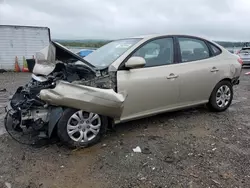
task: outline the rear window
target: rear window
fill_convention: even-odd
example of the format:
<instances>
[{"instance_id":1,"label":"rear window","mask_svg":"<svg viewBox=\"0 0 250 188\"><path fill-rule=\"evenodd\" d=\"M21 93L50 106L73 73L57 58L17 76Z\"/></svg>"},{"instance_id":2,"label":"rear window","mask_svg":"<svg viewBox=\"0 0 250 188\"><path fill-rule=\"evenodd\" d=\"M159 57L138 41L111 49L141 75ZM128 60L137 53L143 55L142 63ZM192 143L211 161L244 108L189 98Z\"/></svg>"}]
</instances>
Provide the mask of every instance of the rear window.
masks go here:
<instances>
[{"instance_id":1,"label":"rear window","mask_svg":"<svg viewBox=\"0 0 250 188\"><path fill-rule=\"evenodd\" d=\"M211 44L209 44L211 48L214 55L217 55L221 53L221 49L214 45L210 43Z\"/></svg>"},{"instance_id":2,"label":"rear window","mask_svg":"<svg viewBox=\"0 0 250 188\"><path fill-rule=\"evenodd\" d=\"M250 53L250 48L246 48L241 50L240 49L240 53Z\"/></svg>"}]
</instances>

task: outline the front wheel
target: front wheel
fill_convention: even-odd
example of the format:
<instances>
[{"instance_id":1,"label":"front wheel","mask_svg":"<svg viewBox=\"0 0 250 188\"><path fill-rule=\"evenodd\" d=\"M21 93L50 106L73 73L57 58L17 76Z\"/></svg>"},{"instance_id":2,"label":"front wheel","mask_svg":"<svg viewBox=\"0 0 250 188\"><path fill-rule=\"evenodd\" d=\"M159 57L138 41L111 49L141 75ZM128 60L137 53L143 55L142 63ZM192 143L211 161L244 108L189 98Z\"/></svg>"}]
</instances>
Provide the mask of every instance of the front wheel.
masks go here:
<instances>
[{"instance_id":1,"label":"front wheel","mask_svg":"<svg viewBox=\"0 0 250 188\"><path fill-rule=\"evenodd\" d=\"M208 105L207 105L209 109L213 111L220 112L225 111L231 104L233 97L233 89L232 84L228 81L220 81L215 87L210 97Z\"/></svg>"},{"instance_id":2,"label":"front wheel","mask_svg":"<svg viewBox=\"0 0 250 188\"><path fill-rule=\"evenodd\" d=\"M98 114L93 113L75 109L67 108L64 112L61 118L58 123L57 130L57 132L58 136L63 143L72 148L79 147L87 147L92 145L98 142L103 134L106 132L106 127L107 129L108 122L107 118Z\"/></svg>"}]
</instances>

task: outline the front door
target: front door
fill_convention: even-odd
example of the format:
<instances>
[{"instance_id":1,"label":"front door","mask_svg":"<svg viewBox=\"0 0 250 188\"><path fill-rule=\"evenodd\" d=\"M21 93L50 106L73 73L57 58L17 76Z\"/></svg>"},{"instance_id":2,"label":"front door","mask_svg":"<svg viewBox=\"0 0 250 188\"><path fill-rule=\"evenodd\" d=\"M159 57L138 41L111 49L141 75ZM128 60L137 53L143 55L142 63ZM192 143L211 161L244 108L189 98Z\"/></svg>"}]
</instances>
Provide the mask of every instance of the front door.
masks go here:
<instances>
[{"instance_id":1,"label":"front door","mask_svg":"<svg viewBox=\"0 0 250 188\"><path fill-rule=\"evenodd\" d=\"M172 108L176 106L178 102L179 92L179 81L178 76L175 72L174 55L173 39L169 37L170 38L164 38L156 39L146 43L138 49L136 51L132 56L138 56L143 57L146 61L145 67L136 69L124 70L119 70L117 73L117 78L118 92L126 91L128 95L124 103L124 109L120 120L127 120L132 118L136 118L159 113L164 111L169 108Z\"/></svg>"}]
</instances>

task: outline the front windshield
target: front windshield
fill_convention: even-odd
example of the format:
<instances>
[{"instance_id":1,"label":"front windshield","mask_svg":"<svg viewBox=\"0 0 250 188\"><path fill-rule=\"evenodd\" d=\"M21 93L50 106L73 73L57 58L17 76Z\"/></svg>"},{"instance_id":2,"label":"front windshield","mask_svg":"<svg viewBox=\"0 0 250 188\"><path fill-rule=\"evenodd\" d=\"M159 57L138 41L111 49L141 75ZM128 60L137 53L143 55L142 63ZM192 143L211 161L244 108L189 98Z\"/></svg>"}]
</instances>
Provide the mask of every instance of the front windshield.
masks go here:
<instances>
[{"instance_id":1,"label":"front windshield","mask_svg":"<svg viewBox=\"0 0 250 188\"><path fill-rule=\"evenodd\" d=\"M132 39L125 39L113 41L103 46L90 54L84 58L87 61L92 64L96 67L100 68L109 66L112 63L128 50L131 47L135 44L142 39L134 38Z\"/></svg>"}]
</instances>

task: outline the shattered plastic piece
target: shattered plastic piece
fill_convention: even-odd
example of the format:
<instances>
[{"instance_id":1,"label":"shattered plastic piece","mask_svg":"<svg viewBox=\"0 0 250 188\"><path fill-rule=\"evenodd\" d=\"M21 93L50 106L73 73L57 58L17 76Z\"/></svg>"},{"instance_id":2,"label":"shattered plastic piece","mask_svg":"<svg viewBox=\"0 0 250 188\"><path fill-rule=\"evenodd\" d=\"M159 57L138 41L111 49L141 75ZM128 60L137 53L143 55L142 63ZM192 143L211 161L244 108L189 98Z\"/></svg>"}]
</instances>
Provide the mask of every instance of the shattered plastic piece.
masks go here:
<instances>
[{"instance_id":1,"label":"shattered plastic piece","mask_svg":"<svg viewBox=\"0 0 250 188\"><path fill-rule=\"evenodd\" d=\"M213 148L212 151L214 151L218 148Z\"/></svg>"},{"instance_id":2,"label":"shattered plastic piece","mask_svg":"<svg viewBox=\"0 0 250 188\"><path fill-rule=\"evenodd\" d=\"M64 168L63 164L62 166L59 167Z\"/></svg>"},{"instance_id":3,"label":"shattered plastic piece","mask_svg":"<svg viewBox=\"0 0 250 188\"><path fill-rule=\"evenodd\" d=\"M108 145L106 144L102 144L102 147L106 147Z\"/></svg>"},{"instance_id":4,"label":"shattered plastic piece","mask_svg":"<svg viewBox=\"0 0 250 188\"><path fill-rule=\"evenodd\" d=\"M0 89L0 92L4 92L8 91L4 88L5 89Z\"/></svg>"},{"instance_id":5,"label":"shattered plastic piece","mask_svg":"<svg viewBox=\"0 0 250 188\"><path fill-rule=\"evenodd\" d=\"M136 153L141 153L142 152L140 147L138 146L132 150Z\"/></svg>"},{"instance_id":6,"label":"shattered plastic piece","mask_svg":"<svg viewBox=\"0 0 250 188\"><path fill-rule=\"evenodd\" d=\"M6 188L11 188L11 184L7 182L5 182L5 184Z\"/></svg>"},{"instance_id":7,"label":"shattered plastic piece","mask_svg":"<svg viewBox=\"0 0 250 188\"><path fill-rule=\"evenodd\" d=\"M141 177L140 179L141 181L146 180L146 177Z\"/></svg>"},{"instance_id":8,"label":"shattered plastic piece","mask_svg":"<svg viewBox=\"0 0 250 188\"><path fill-rule=\"evenodd\" d=\"M152 167L153 172L155 169L155 167Z\"/></svg>"}]
</instances>

